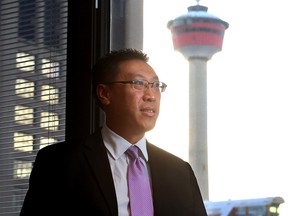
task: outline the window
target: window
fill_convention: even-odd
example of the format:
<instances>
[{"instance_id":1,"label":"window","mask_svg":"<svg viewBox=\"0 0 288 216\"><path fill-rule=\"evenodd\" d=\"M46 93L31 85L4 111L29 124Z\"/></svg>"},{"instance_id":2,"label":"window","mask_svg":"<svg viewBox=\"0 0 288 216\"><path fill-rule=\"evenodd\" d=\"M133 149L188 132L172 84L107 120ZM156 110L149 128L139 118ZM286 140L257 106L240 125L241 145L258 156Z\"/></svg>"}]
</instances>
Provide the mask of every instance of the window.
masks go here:
<instances>
[{"instance_id":1,"label":"window","mask_svg":"<svg viewBox=\"0 0 288 216\"><path fill-rule=\"evenodd\" d=\"M35 89L34 86L34 82L29 82L28 80L22 79L16 79L15 90L15 94L21 97L29 98L33 98L34 97L34 93Z\"/></svg>"},{"instance_id":2,"label":"window","mask_svg":"<svg viewBox=\"0 0 288 216\"><path fill-rule=\"evenodd\" d=\"M41 87L41 91L42 89L41 96L41 100L46 102L50 104L58 104L59 102L59 100L58 89L50 85L44 85L42 86Z\"/></svg>"},{"instance_id":3,"label":"window","mask_svg":"<svg viewBox=\"0 0 288 216\"><path fill-rule=\"evenodd\" d=\"M26 124L26 125L34 123L33 122L33 108L26 107L17 105L15 107L15 113L14 115L15 119L15 123L22 124Z\"/></svg>"},{"instance_id":4,"label":"window","mask_svg":"<svg viewBox=\"0 0 288 216\"><path fill-rule=\"evenodd\" d=\"M38 150L50 144L65 140L66 72L67 14L68 0L1 0L0 7L0 120L0 215L19 215L28 186L28 181L35 156Z\"/></svg>"},{"instance_id":5,"label":"window","mask_svg":"<svg viewBox=\"0 0 288 216\"><path fill-rule=\"evenodd\" d=\"M15 151L32 152L33 150L33 137L32 135L28 135L24 133L18 132L14 132L14 137L13 141L14 145L14 149Z\"/></svg>"},{"instance_id":6,"label":"window","mask_svg":"<svg viewBox=\"0 0 288 216\"><path fill-rule=\"evenodd\" d=\"M20 0L19 3L19 16L18 29L18 33L19 37L21 37L31 41L35 40L36 34L36 27L35 23L36 19L36 3L35 5L36 0Z\"/></svg>"}]
</instances>

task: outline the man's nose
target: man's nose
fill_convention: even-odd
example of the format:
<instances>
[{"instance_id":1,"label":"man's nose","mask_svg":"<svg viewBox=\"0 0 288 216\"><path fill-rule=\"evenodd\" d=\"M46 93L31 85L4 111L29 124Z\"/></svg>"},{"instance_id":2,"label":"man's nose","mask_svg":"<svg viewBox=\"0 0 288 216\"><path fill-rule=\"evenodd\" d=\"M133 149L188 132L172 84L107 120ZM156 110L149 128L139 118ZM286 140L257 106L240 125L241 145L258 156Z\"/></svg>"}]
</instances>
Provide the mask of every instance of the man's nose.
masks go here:
<instances>
[{"instance_id":1,"label":"man's nose","mask_svg":"<svg viewBox=\"0 0 288 216\"><path fill-rule=\"evenodd\" d=\"M157 100L156 99L155 95L156 93L155 89L156 91L156 89L151 86L153 85L149 85L145 88L144 93L144 100L153 101Z\"/></svg>"}]
</instances>

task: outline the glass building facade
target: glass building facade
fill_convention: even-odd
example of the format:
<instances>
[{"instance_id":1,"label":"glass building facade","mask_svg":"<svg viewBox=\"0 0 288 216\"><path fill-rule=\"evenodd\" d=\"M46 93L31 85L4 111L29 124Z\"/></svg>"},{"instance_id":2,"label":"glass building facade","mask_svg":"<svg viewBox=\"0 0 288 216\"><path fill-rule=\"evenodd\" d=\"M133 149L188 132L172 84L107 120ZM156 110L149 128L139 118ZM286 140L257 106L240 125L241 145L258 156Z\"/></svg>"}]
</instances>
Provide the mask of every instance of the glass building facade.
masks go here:
<instances>
[{"instance_id":1,"label":"glass building facade","mask_svg":"<svg viewBox=\"0 0 288 216\"><path fill-rule=\"evenodd\" d=\"M67 34L67 0L1 0L0 7L0 128L0 215L18 215L22 205L28 186L28 182L33 163L37 151L47 145L65 140L65 117L66 95L66 66Z\"/></svg>"}]
</instances>

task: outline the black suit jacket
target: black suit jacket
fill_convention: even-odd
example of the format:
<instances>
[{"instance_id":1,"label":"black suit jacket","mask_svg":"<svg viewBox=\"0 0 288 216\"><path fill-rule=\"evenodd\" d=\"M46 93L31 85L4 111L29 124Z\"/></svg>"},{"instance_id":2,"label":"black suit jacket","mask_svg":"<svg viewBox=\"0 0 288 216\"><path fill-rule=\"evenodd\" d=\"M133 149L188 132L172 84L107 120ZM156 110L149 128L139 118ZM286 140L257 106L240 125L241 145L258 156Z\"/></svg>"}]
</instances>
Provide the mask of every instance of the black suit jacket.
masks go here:
<instances>
[{"instance_id":1,"label":"black suit jacket","mask_svg":"<svg viewBox=\"0 0 288 216\"><path fill-rule=\"evenodd\" d=\"M64 215L95 216L114 216L118 215L118 210L115 190L111 171L105 147L101 135L100 130L82 144L64 142L46 147L39 151L36 158L30 178L29 187L20 216ZM207 216L195 176L189 164L167 152L147 142L147 144L152 183L154 210L154 216Z\"/></svg>"}]
</instances>

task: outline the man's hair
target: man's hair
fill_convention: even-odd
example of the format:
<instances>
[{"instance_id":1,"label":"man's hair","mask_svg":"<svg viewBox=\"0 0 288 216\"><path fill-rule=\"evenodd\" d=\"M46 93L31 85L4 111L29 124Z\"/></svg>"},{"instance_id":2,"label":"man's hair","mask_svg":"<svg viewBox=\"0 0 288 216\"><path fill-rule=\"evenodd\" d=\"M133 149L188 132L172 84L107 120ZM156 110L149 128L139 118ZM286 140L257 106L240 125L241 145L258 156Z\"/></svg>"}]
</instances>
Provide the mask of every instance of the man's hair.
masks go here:
<instances>
[{"instance_id":1,"label":"man's hair","mask_svg":"<svg viewBox=\"0 0 288 216\"><path fill-rule=\"evenodd\" d=\"M124 49L112 51L104 56L98 60L92 70L93 84L92 82L93 88L93 90L96 97L97 102L100 107L102 107L101 103L96 95L96 91L97 85L102 83L109 82L113 82L118 72L119 64L126 61L131 60L139 60L143 61L147 63L149 59L149 57L144 53L140 50L133 49L129 48L125 49Z\"/></svg>"},{"instance_id":2,"label":"man's hair","mask_svg":"<svg viewBox=\"0 0 288 216\"><path fill-rule=\"evenodd\" d=\"M141 60L147 63L149 59L149 58L146 54L139 50L127 48L128 49L124 49L112 51L104 56L98 60L92 70L93 76L93 83L96 88L97 84L114 81L114 79L117 75L118 69L119 64L125 61L132 60Z\"/></svg>"}]
</instances>

